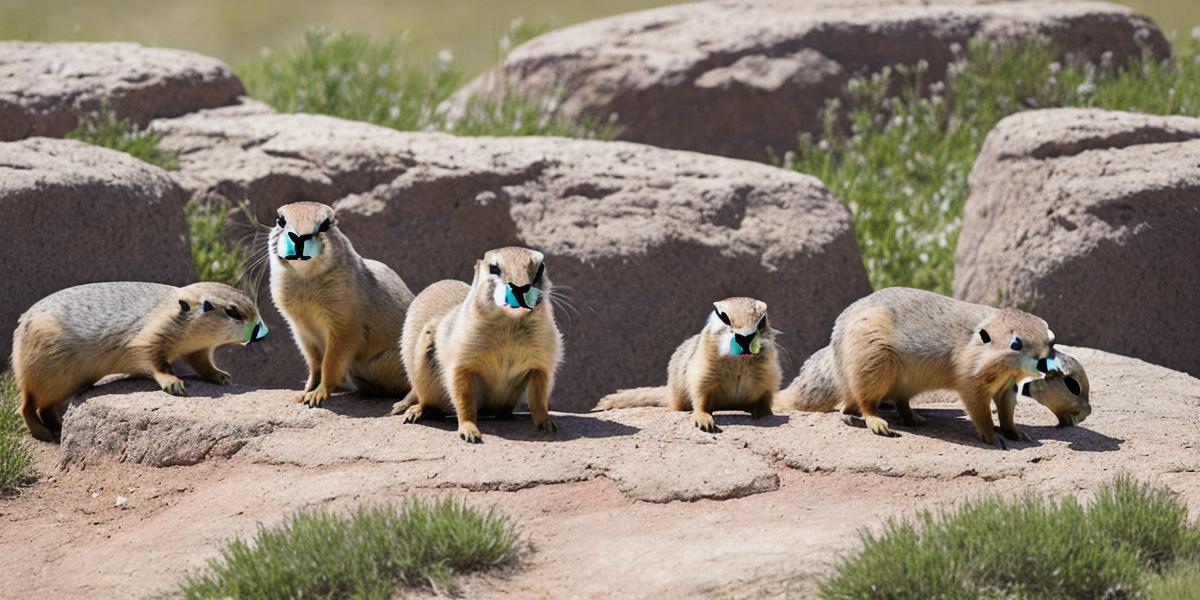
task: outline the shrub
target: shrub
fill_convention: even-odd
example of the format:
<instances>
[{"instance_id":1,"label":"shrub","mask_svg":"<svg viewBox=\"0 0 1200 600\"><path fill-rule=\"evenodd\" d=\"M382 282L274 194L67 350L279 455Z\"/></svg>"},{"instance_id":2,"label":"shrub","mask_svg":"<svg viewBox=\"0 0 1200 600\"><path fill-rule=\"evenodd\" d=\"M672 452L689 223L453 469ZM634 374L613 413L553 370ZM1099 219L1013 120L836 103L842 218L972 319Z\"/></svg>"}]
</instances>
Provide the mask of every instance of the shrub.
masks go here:
<instances>
[{"instance_id":1,"label":"shrub","mask_svg":"<svg viewBox=\"0 0 1200 600\"><path fill-rule=\"evenodd\" d=\"M76 129L65 136L69 139L73 139L127 153L143 161L160 167L167 170L176 170L178 166L177 158L175 154L159 148L161 135L151 130L139 128L126 120L120 119L110 110L104 109L98 114L83 120Z\"/></svg>"},{"instance_id":2,"label":"shrub","mask_svg":"<svg viewBox=\"0 0 1200 600\"><path fill-rule=\"evenodd\" d=\"M427 584L443 588L451 587L455 575L481 570L518 565L525 548L521 535L507 518L493 511L480 511L454 499L428 501L413 498L398 506L364 507L345 517L321 509L298 513L277 527L261 529L252 541L235 540L209 561L208 572L185 579L181 591L186 598L390 598L398 586Z\"/></svg>"},{"instance_id":3,"label":"shrub","mask_svg":"<svg viewBox=\"0 0 1200 600\"><path fill-rule=\"evenodd\" d=\"M915 522L889 521L879 536L862 532L862 551L840 563L835 574L820 587L824 598L967 598L990 597L1035 598L1088 598L1133 596L1144 588L1147 576L1179 559L1195 559L1197 529L1186 522L1186 508L1166 489L1138 483L1125 476L1102 486L1086 508L1070 497L1057 501L1031 495L1012 501L996 497L972 501L941 515L923 511Z\"/></svg>"},{"instance_id":4,"label":"shrub","mask_svg":"<svg viewBox=\"0 0 1200 600\"><path fill-rule=\"evenodd\" d=\"M13 493L22 485L29 483L32 479L31 466L32 459L25 441L26 429L20 410L19 395L13 377L8 373L0 373L0 495Z\"/></svg>"},{"instance_id":5,"label":"shrub","mask_svg":"<svg viewBox=\"0 0 1200 600\"><path fill-rule=\"evenodd\" d=\"M229 225L231 210L225 203L194 199L185 206L186 219L188 224L193 261L198 281L211 281L223 283L236 287L242 282L242 278L250 259L250 251L241 245L229 242L226 233ZM257 282L251 282L250 289L257 289Z\"/></svg>"},{"instance_id":6,"label":"shrub","mask_svg":"<svg viewBox=\"0 0 1200 600\"><path fill-rule=\"evenodd\" d=\"M859 245L873 286L880 288L899 284L950 294L953 277L954 255L963 210L969 191L967 178L986 135L1001 118L1025 109L1064 106L1107 108L1163 114L1200 115L1200 66L1195 62L1200 43L1177 48L1176 59L1135 61L1128 65L1088 64L1075 60L1058 61L1054 50L1042 41L1005 46L975 42L950 67L945 82L928 82L926 65L902 66L849 82L846 103L831 102L825 110L826 132L818 139L802 138L797 152L784 158L784 165L818 177L845 201L854 216ZM888 84L895 74L902 83L898 89Z\"/></svg>"},{"instance_id":7,"label":"shrub","mask_svg":"<svg viewBox=\"0 0 1200 600\"><path fill-rule=\"evenodd\" d=\"M511 93L498 98L472 98L462 118L451 121L439 107L466 81L448 53L432 65L415 65L404 62L404 44L394 40L377 40L365 35L317 29L307 32L302 43L296 47L240 69L240 74L250 94L284 112L303 112L323 114L409 131L445 131L463 135L519 136L528 135L552 135L572 137L612 137L608 129L586 120L576 121L556 114L554 98L537 98ZM501 53L545 29L527 26L518 19L501 41Z\"/></svg>"}]
</instances>

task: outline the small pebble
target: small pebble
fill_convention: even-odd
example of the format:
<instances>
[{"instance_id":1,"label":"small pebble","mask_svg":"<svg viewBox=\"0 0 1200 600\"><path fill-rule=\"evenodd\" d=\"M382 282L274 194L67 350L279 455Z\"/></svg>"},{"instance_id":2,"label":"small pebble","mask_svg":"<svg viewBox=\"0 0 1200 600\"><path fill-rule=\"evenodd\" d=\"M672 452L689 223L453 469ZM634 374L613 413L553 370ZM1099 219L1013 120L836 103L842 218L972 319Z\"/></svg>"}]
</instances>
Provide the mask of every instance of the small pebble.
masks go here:
<instances>
[{"instance_id":1,"label":"small pebble","mask_svg":"<svg viewBox=\"0 0 1200 600\"><path fill-rule=\"evenodd\" d=\"M126 496L116 496L115 507L123 509L127 507L128 502Z\"/></svg>"}]
</instances>

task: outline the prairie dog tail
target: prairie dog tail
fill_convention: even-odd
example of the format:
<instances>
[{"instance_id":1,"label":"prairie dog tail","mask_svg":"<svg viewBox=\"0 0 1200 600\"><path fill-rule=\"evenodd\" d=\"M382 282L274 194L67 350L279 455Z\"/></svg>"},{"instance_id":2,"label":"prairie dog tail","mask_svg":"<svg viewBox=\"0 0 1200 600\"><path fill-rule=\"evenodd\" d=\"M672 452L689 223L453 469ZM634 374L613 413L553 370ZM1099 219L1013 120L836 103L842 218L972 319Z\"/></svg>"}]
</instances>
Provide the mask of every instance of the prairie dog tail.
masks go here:
<instances>
[{"instance_id":1,"label":"prairie dog tail","mask_svg":"<svg viewBox=\"0 0 1200 600\"><path fill-rule=\"evenodd\" d=\"M811 412L831 412L839 409L844 400L844 388L831 349L827 346L814 353L803 365L799 374L788 387L780 391L775 397L775 405L778 409Z\"/></svg>"},{"instance_id":2,"label":"prairie dog tail","mask_svg":"<svg viewBox=\"0 0 1200 600\"><path fill-rule=\"evenodd\" d=\"M593 412L624 408L647 407L668 407L670 403L669 387L664 386L659 387L643 387L619 390L602 398L592 410Z\"/></svg>"}]
</instances>

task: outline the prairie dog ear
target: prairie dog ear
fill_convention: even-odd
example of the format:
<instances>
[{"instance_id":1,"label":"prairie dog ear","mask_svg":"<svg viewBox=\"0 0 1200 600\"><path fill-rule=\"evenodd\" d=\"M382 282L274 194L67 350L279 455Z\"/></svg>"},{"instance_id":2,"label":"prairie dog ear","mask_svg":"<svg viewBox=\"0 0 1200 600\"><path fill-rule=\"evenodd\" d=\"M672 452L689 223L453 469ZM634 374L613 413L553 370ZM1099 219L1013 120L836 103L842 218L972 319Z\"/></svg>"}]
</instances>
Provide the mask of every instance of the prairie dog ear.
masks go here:
<instances>
[{"instance_id":1,"label":"prairie dog ear","mask_svg":"<svg viewBox=\"0 0 1200 600\"><path fill-rule=\"evenodd\" d=\"M986 329L981 328L979 332L979 336L983 344L988 344L991 342L991 338L989 334Z\"/></svg>"}]
</instances>

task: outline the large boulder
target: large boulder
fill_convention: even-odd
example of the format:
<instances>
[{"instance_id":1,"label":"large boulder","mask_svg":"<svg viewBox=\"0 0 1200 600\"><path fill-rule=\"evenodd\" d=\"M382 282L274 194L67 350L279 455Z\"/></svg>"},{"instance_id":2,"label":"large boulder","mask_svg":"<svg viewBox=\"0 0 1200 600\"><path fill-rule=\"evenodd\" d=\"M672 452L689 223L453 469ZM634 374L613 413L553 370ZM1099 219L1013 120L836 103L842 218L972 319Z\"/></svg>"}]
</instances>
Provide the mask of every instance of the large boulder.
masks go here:
<instances>
[{"instance_id":1,"label":"large boulder","mask_svg":"<svg viewBox=\"0 0 1200 600\"><path fill-rule=\"evenodd\" d=\"M215 59L180 50L144 47L134 43L45 43L0 41L0 142L35 136L60 137L76 128L81 117L108 107L119 117L144 127L153 118L177 116L201 109L233 104L244 91L243 86L229 67Z\"/></svg>"},{"instance_id":2,"label":"large boulder","mask_svg":"<svg viewBox=\"0 0 1200 600\"><path fill-rule=\"evenodd\" d=\"M186 198L181 188L162 170L123 153L69 140L36 138L0 144L0 223L5 223L5 233L0 238L0 282L0 358L8 363L13 332L20 314L42 297L67 287L91 282L129 280L184 285L191 283L194 276L183 208Z\"/></svg>"},{"instance_id":3,"label":"large boulder","mask_svg":"<svg viewBox=\"0 0 1200 600\"><path fill-rule=\"evenodd\" d=\"M699 329L713 301L732 295L755 295L770 304L773 325L786 333L783 343L799 357L827 343L830 324L843 307L870 290L846 209L816 178L754 163L625 143L542 138L462 138L442 134L408 133L323 116L267 114L244 116L225 109L154 123L166 147L182 151L178 181L197 196L248 202L260 223L271 223L278 205L309 199L335 205L340 225L362 255L388 263L416 291L439 279L469 279L475 262L488 248L525 244L548 254L548 274L571 303L555 312L567 345L553 406L562 410L587 410L603 394L618 388L664 382L667 361L676 344ZM303 380L302 360L285 334L262 348L269 367L248 360L239 380L264 385L297 385ZM282 334L283 322L270 325Z\"/></svg>"},{"instance_id":4,"label":"large boulder","mask_svg":"<svg viewBox=\"0 0 1200 600\"><path fill-rule=\"evenodd\" d=\"M387 415L392 401L338 394L316 411L291 402L294 391L218 387L188 380L191 398L170 397L148 380L119 381L94 388L73 404L64 417L61 462L67 467L116 461L162 467L227 459L226 473L244 472L259 463L281 468L346 472L358 465L378 465L387 473L374 476L407 488L461 488L471 490L514 490L604 477L613 481L624 495L638 501L662 502L733 498L775 491L790 470L841 474L878 473L915 482L971 476L989 481L1040 482L1039 489L1090 487L1136 465L1138 476L1149 478L1196 471L1200 464L1191 436L1200 422L1195 413L1196 378L1138 360L1084 348L1067 349L1089 369L1093 414L1078 427L1060 428L1054 415L1027 397L1020 400L1015 419L1030 440L1009 443L1007 451L980 443L957 395L941 392L918 395L914 406L928 421L921 427L898 426L900 438L884 438L844 424L836 413L783 413L757 422L744 413L717 413L722 434L706 434L693 427L690 414L651 408L576 415L557 413L559 436L552 442L540 437L526 414L504 421L482 420L483 446L462 443L454 433L454 421L432 418L412 426Z\"/></svg>"},{"instance_id":5,"label":"large boulder","mask_svg":"<svg viewBox=\"0 0 1200 600\"><path fill-rule=\"evenodd\" d=\"M1200 375L1200 323L1194 309L1200 298L1200 118L1165 117L1087 109L1056 109L1025 112L1003 119L988 136L971 174L971 196L966 205L957 250L954 292L957 297L976 302L1010 304L1033 310L1051 324L1059 339L1134 356Z\"/></svg>"},{"instance_id":6,"label":"large boulder","mask_svg":"<svg viewBox=\"0 0 1200 600\"><path fill-rule=\"evenodd\" d=\"M1085 1L1038 2L995 2L988 0L818 0L800 3L788 0L732 0L681 4L588 22L545 34L513 50L498 69L465 86L450 102L451 115L468 110L470 96L512 92L535 96L553 95L562 114L615 123L620 139L741 158L760 159L795 149L798 134L822 132L821 111L827 100L842 97L848 78L877 72L887 65L929 63L928 81L941 80L955 53L976 36L1003 42L1045 35L1064 52L1098 61L1108 51L1117 65L1144 54L1167 57L1171 47L1152 22L1117 4Z\"/></svg>"}]
</instances>

